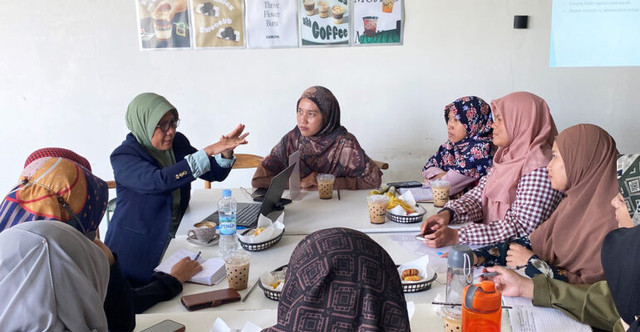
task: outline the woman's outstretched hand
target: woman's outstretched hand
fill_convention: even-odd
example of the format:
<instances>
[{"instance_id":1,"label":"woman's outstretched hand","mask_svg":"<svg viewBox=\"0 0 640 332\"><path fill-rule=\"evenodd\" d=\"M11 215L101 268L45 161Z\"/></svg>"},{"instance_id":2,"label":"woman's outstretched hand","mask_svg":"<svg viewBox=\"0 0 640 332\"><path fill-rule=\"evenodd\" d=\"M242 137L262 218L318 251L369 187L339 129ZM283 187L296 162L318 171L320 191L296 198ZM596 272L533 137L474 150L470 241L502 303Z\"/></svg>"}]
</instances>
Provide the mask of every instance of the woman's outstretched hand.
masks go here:
<instances>
[{"instance_id":1,"label":"woman's outstretched hand","mask_svg":"<svg viewBox=\"0 0 640 332\"><path fill-rule=\"evenodd\" d=\"M243 145L248 143L246 138L250 133L243 133L245 126L244 124L239 124L235 129L228 134L221 136L220 140L217 142L208 146L204 149L208 156L212 156L220 153L223 157L228 159L232 158L233 154L233 150L239 145Z\"/></svg>"}]
</instances>

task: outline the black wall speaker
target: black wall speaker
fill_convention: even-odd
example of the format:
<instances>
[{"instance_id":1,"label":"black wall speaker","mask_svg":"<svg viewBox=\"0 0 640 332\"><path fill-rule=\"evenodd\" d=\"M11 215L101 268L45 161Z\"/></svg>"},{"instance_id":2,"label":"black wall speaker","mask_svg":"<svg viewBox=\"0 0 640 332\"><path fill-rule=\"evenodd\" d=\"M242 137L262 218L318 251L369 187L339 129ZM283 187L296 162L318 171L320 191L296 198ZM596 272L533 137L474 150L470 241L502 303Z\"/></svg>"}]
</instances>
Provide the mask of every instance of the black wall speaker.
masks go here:
<instances>
[{"instance_id":1,"label":"black wall speaker","mask_svg":"<svg viewBox=\"0 0 640 332\"><path fill-rule=\"evenodd\" d=\"M527 16L518 15L514 16L514 29L527 29L528 25L528 16Z\"/></svg>"}]
</instances>

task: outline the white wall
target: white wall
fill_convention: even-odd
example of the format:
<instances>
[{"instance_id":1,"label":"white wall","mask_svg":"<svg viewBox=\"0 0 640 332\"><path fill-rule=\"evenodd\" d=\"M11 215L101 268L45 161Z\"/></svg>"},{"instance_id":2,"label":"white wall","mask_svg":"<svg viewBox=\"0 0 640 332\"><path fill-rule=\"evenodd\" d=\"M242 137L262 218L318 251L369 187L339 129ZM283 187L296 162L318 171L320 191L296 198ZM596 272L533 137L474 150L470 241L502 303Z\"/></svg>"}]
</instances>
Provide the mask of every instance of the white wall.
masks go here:
<instances>
[{"instance_id":1,"label":"white wall","mask_svg":"<svg viewBox=\"0 0 640 332\"><path fill-rule=\"evenodd\" d=\"M614 135L621 152L640 152L635 99L640 86L640 68L548 68L548 61L551 0L406 0L406 26L403 46L386 47L259 50L227 50L142 52L138 50L134 1L92 0L66 0L25 2L4 0L0 6L0 101L3 117L0 153L0 191L7 190L14 184L26 157L35 149L47 146L67 147L89 158L96 174L106 179L113 179L108 156L127 134L124 117L128 102L140 92L153 91L166 96L180 111L182 131L199 147L216 140L239 122L245 123L250 133L250 144L236 151L266 155L285 132L295 125L295 101L306 87L318 84L331 88L341 103L343 124L355 134L372 159L389 161L391 166L383 180L418 179L421 165L446 138L442 112L444 105L463 95L478 95L489 101L513 91L528 90L547 99L559 130L580 122L597 123ZM246 186L250 184L251 171L235 171L224 186ZM512 26L515 14L530 15L530 29L514 30Z\"/></svg>"}]
</instances>

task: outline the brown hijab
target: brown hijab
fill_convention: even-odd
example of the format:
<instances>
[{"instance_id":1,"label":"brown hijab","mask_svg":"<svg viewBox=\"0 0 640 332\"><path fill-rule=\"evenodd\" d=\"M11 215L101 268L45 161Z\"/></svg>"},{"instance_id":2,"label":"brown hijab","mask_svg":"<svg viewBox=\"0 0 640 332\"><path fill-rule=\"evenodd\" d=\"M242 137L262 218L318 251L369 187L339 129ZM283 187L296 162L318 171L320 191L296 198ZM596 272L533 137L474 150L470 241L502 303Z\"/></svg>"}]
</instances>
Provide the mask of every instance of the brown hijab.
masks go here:
<instances>
[{"instance_id":1,"label":"brown hijab","mask_svg":"<svg viewBox=\"0 0 640 332\"><path fill-rule=\"evenodd\" d=\"M483 194L483 203L485 222L503 219L514 200L519 179L530 172L546 165L550 159L553 140L557 134L557 130L547 104L542 98L527 92L515 92L491 102L491 109L500 110L509 139L510 143L508 147L499 147L494 156L493 162L494 168L487 181Z\"/></svg>"},{"instance_id":2,"label":"brown hijab","mask_svg":"<svg viewBox=\"0 0 640 332\"><path fill-rule=\"evenodd\" d=\"M264 159L254 175L252 183L253 187L266 187L272 177L287 167L289 155L300 150L300 178L308 177L312 172L332 174L339 178L347 178L351 180L342 185L336 182L339 189L365 189L379 187L381 180L381 171L366 154L353 134L349 133L346 128L340 125L340 106L335 96L326 88L319 86L314 86L305 90L298 101L296 108L301 99L308 99L317 105L322 114L323 122L321 130L313 136L307 137L303 136L297 126L285 135L281 140Z\"/></svg>"},{"instance_id":3,"label":"brown hijab","mask_svg":"<svg viewBox=\"0 0 640 332\"><path fill-rule=\"evenodd\" d=\"M617 227L614 210L610 203L611 199L619 192L616 176L616 162L618 153L614 139L605 131L597 126L589 124L579 124L563 131L556 139L559 151L564 161L568 181L566 195L548 220L539 226L530 236L532 250L544 260L557 267L566 270L569 283L592 283L605 279L600 257L603 239L609 232Z\"/></svg>"}]
</instances>

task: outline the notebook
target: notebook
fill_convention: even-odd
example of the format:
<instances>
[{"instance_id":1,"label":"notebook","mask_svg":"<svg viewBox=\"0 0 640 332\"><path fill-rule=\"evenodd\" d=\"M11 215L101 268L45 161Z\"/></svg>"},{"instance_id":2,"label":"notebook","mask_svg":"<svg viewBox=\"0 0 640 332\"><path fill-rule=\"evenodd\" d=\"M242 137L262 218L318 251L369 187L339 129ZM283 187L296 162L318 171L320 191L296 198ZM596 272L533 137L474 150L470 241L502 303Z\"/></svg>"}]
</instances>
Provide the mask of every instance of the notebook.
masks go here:
<instances>
[{"instance_id":1,"label":"notebook","mask_svg":"<svg viewBox=\"0 0 640 332\"><path fill-rule=\"evenodd\" d=\"M269 216L270 213L284 209L284 208L279 202L287 184L290 176L297 163L289 166L273 178L266 193L262 203L237 203L236 221L236 225L249 228L256 227L259 215ZM216 211L203 220L218 223L219 221L218 212Z\"/></svg>"},{"instance_id":2,"label":"notebook","mask_svg":"<svg viewBox=\"0 0 640 332\"><path fill-rule=\"evenodd\" d=\"M214 285L223 280L226 276L225 261L220 257L214 257L203 261L203 258L198 259L203 268L203 269L187 281L201 284L210 285ZM179 261L185 257L189 257L193 260L199 254L186 249L180 249L172 255L161 262L154 270L169 274L173 266Z\"/></svg>"}]
</instances>

